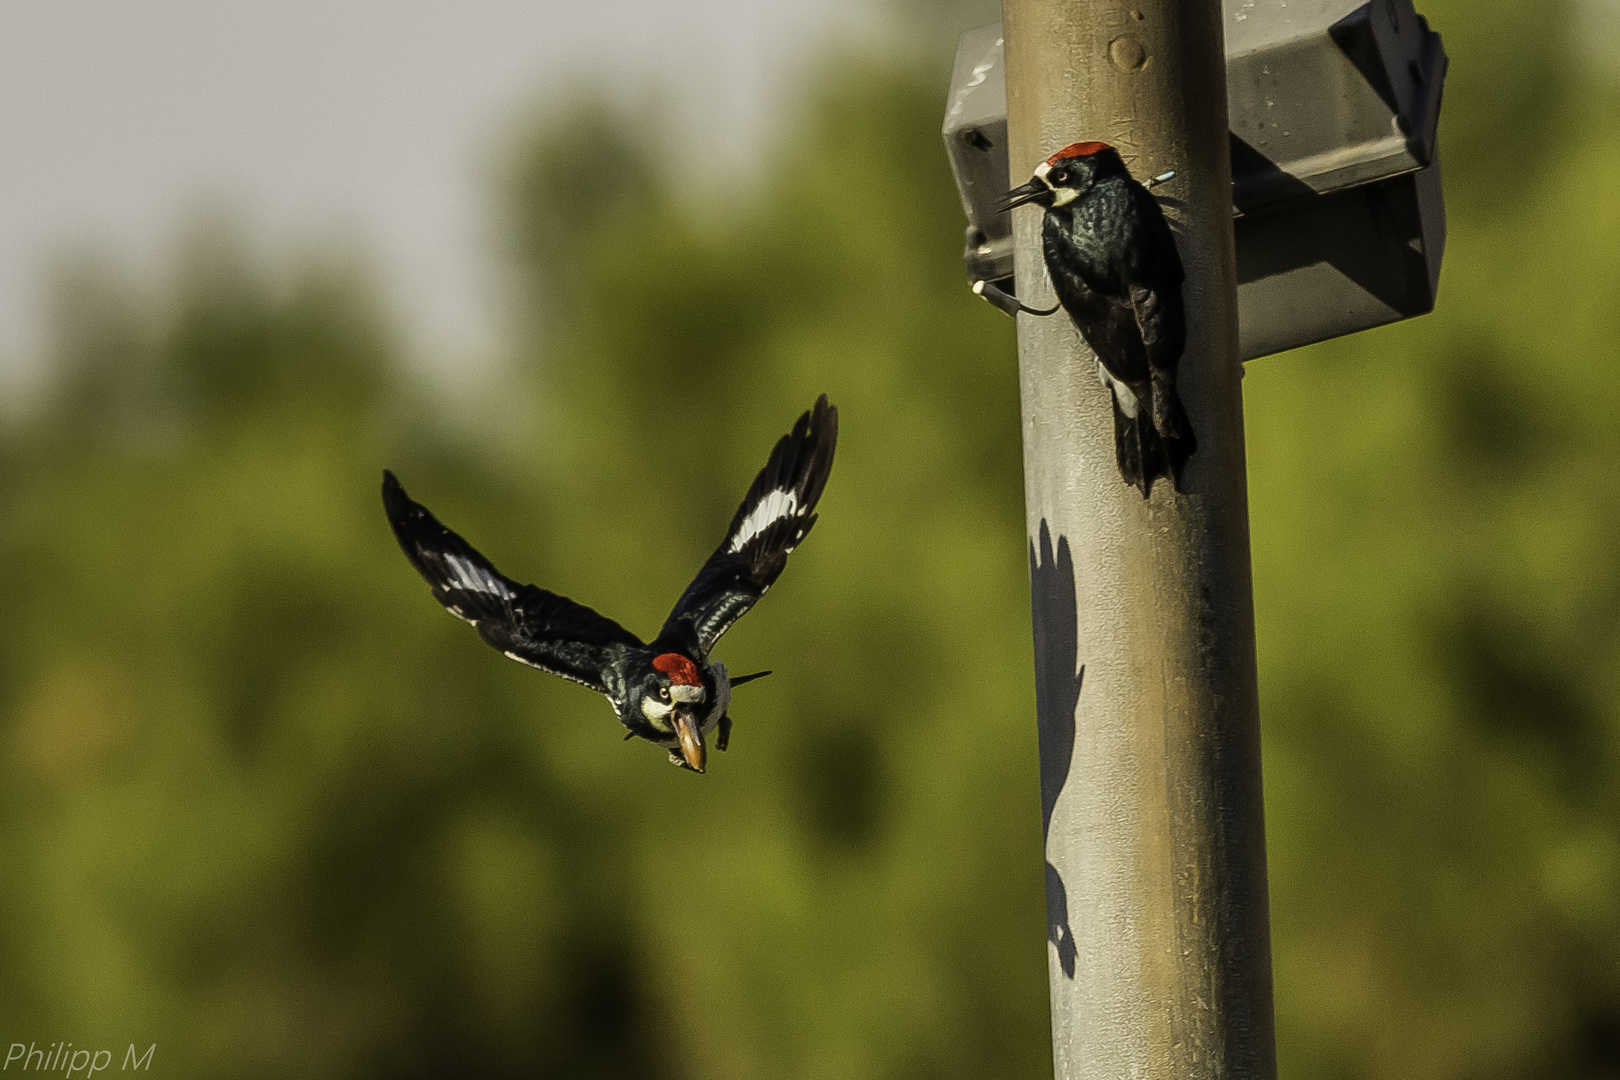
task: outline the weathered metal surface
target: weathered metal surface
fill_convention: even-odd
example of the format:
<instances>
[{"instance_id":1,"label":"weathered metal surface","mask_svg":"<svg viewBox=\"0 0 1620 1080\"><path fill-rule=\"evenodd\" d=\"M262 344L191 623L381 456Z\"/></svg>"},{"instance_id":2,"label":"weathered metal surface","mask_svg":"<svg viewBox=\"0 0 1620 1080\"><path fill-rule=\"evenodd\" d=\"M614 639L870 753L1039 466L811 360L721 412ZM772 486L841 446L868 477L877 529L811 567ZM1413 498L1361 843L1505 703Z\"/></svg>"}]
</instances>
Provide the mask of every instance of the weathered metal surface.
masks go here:
<instances>
[{"instance_id":1,"label":"weathered metal surface","mask_svg":"<svg viewBox=\"0 0 1620 1080\"><path fill-rule=\"evenodd\" d=\"M1085 135L1120 146L1140 177L1176 170L1163 190L1187 271L1188 344L1178 382L1199 441L1177 492L1161 481L1148 500L1122 482L1115 458L1111 408L1091 355L1066 317L1017 317L1046 844L1054 1055L1060 1079L1274 1077L1270 966L1234 257L1219 5L1211 0L1005 0L1008 145L1020 178L1049 153ZM1054 303L1041 262L1039 207L1015 211L1018 279L1030 283L1030 304Z\"/></svg>"}]
</instances>

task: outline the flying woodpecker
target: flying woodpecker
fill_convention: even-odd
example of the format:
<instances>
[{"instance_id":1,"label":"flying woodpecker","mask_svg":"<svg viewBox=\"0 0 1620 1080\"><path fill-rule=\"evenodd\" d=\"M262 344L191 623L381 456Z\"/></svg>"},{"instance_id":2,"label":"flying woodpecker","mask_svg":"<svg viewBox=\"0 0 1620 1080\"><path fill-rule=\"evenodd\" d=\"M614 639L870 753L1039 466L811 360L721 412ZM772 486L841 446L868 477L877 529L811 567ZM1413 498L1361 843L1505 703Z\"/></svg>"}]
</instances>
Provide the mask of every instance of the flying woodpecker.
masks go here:
<instances>
[{"instance_id":1,"label":"flying woodpecker","mask_svg":"<svg viewBox=\"0 0 1620 1080\"><path fill-rule=\"evenodd\" d=\"M669 748L672 763L702 774L706 766L706 737L717 728L716 749L726 750L732 726L728 713L732 688L770 672L732 678L709 654L722 634L765 594L817 520L815 510L832 467L837 437L838 413L823 394L779 441L736 512L722 542L684 592L653 642L646 643L611 619L555 593L508 579L461 537L408 497L392 472L384 471L382 493L388 519L406 556L431 586L434 597L453 614L472 624L486 642L512 659L581 684L605 695L628 734Z\"/></svg>"},{"instance_id":2,"label":"flying woodpecker","mask_svg":"<svg viewBox=\"0 0 1620 1080\"><path fill-rule=\"evenodd\" d=\"M1008 192L997 208L1003 212L1030 202L1045 207L1042 234L1045 264L1061 305L1096 356L1102 381L1112 390L1117 458L1124 480L1148 496L1155 477L1168 476L1176 484L1186 459L1196 450L1196 439L1176 390L1176 375L1186 336L1182 289L1184 269L1171 230L1155 197L1130 175L1116 150L1104 142L1072 143L1036 167L1032 181Z\"/></svg>"}]
</instances>

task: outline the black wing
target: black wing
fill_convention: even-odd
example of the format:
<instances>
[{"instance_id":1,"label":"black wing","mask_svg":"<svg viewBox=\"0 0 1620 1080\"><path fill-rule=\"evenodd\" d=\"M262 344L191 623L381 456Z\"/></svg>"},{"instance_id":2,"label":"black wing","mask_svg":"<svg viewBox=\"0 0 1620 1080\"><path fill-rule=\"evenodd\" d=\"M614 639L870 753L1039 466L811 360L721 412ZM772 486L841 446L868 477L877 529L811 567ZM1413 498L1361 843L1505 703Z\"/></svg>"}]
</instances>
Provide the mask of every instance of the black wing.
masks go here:
<instances>
[{"instance_id":1,"label":"black wing","mask_svg":"<svg viewBox=\"0 0 1620 1080\"><path fill-rule=\"evenodd\" d=\"M391 472L385 471L382 492L389 521L405 555L432 588L433 596L453 614L471 623L485 641L511 658L606 693L603 671L620 647L640 648L644 643L614 621L578 603L532 585L519 585L499 573L485 558L457 534L443 526L426 508L410 499Z\"/></svg>"},{"instance_id":2,"label":"black wing","mask_svg":"<svg viewBox=\"0 0 1620 1080\"><path fill-rule=\"evenodd\" d=\"M812 410L802 414L789 434L782 437L741 503L723 541L676 604L661 633L666 636L678 634L681 620L689 620L704 649L708 650L738 618L749 610L780 575L788 556L805 537L817 519L814 511L832 467L837 437L838 413L823 393Z\"/></svg>"}]
</instances>

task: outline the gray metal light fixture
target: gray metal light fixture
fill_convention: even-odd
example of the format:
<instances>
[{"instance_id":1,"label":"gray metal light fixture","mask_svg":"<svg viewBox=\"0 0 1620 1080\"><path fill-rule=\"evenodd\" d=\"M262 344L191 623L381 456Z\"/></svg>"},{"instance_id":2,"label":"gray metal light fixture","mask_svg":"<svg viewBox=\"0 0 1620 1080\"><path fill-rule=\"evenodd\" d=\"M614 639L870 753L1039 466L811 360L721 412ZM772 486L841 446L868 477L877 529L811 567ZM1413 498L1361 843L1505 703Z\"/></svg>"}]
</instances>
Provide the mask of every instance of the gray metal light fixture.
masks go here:
<instances>
[{"instance_id":1,"label":"gray metal light fixture","mask_svg":"<svg viewBox=\"0 0 1620 1080\"><path fill-rule=\"evenodd\" d=\"M1223 0L1238 279L1240 354L1245 360L1426 313L1434 304L1445 234L1435 134L1447 59L1438 36L1407 0ZM959 42L944 127L945 141L969 223L964 258L969 277L1013 292L1011 218L994 212L993 201L1011 187L1006 149L1006 110L1000 26L967 31Z\"/></svg>"}]
</instances>

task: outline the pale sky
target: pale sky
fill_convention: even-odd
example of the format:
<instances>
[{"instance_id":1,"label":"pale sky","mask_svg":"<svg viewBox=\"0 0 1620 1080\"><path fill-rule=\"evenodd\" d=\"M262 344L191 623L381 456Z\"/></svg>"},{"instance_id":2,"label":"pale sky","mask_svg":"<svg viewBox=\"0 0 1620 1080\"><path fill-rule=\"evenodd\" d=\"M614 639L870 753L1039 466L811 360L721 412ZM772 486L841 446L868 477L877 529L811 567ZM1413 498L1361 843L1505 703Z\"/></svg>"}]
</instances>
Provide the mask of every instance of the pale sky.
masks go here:
<instances>
[{"instance_id":1,"label":"pale sky","mask_svg":"<svg viewBox=\"0 0 1620 1080\"><path fill-rule=\"evenodd\" d=\"M611 90L627 103L659 102L684 144L699 148L709 168L742 169L805 67L835 39L872 39L885 0L11 0L0 0L0 393L38 363L48 269L70 248L113 253L139 277L161 278L187 215L211 206L237 210L265 251L339 242L369 257L421 363L440 366L487 362L502 335L494 178L519 123L539 104L582 86ZM1580 0L1577 37L1585 57L1620 73L1620 0Z\"/></svg>"},{"instance_id":2,"label":"pale sky","mask_svg":"<svg viewBox=\"0 0 1620 1080\"><path fill-rule=\"evenodd\" d=\"M70 246L110 251L138 272L163 273L185 216L207 206L234 207L270 251L338 236L370 256L396 309L406 317L418 354L441 364L489 352L501 331L491 282L496 272L493 177L516 125L535 105L583 85L609 88L628 102L656 100L693 144L718 148L718 160L745 166L746 152L769 126L797 72L833 39L859 36L876 25L869 0L274 0L5 0L0 9L0 379L29 371L39 353L46 270Z\"/></svg>"}]
</instances>

